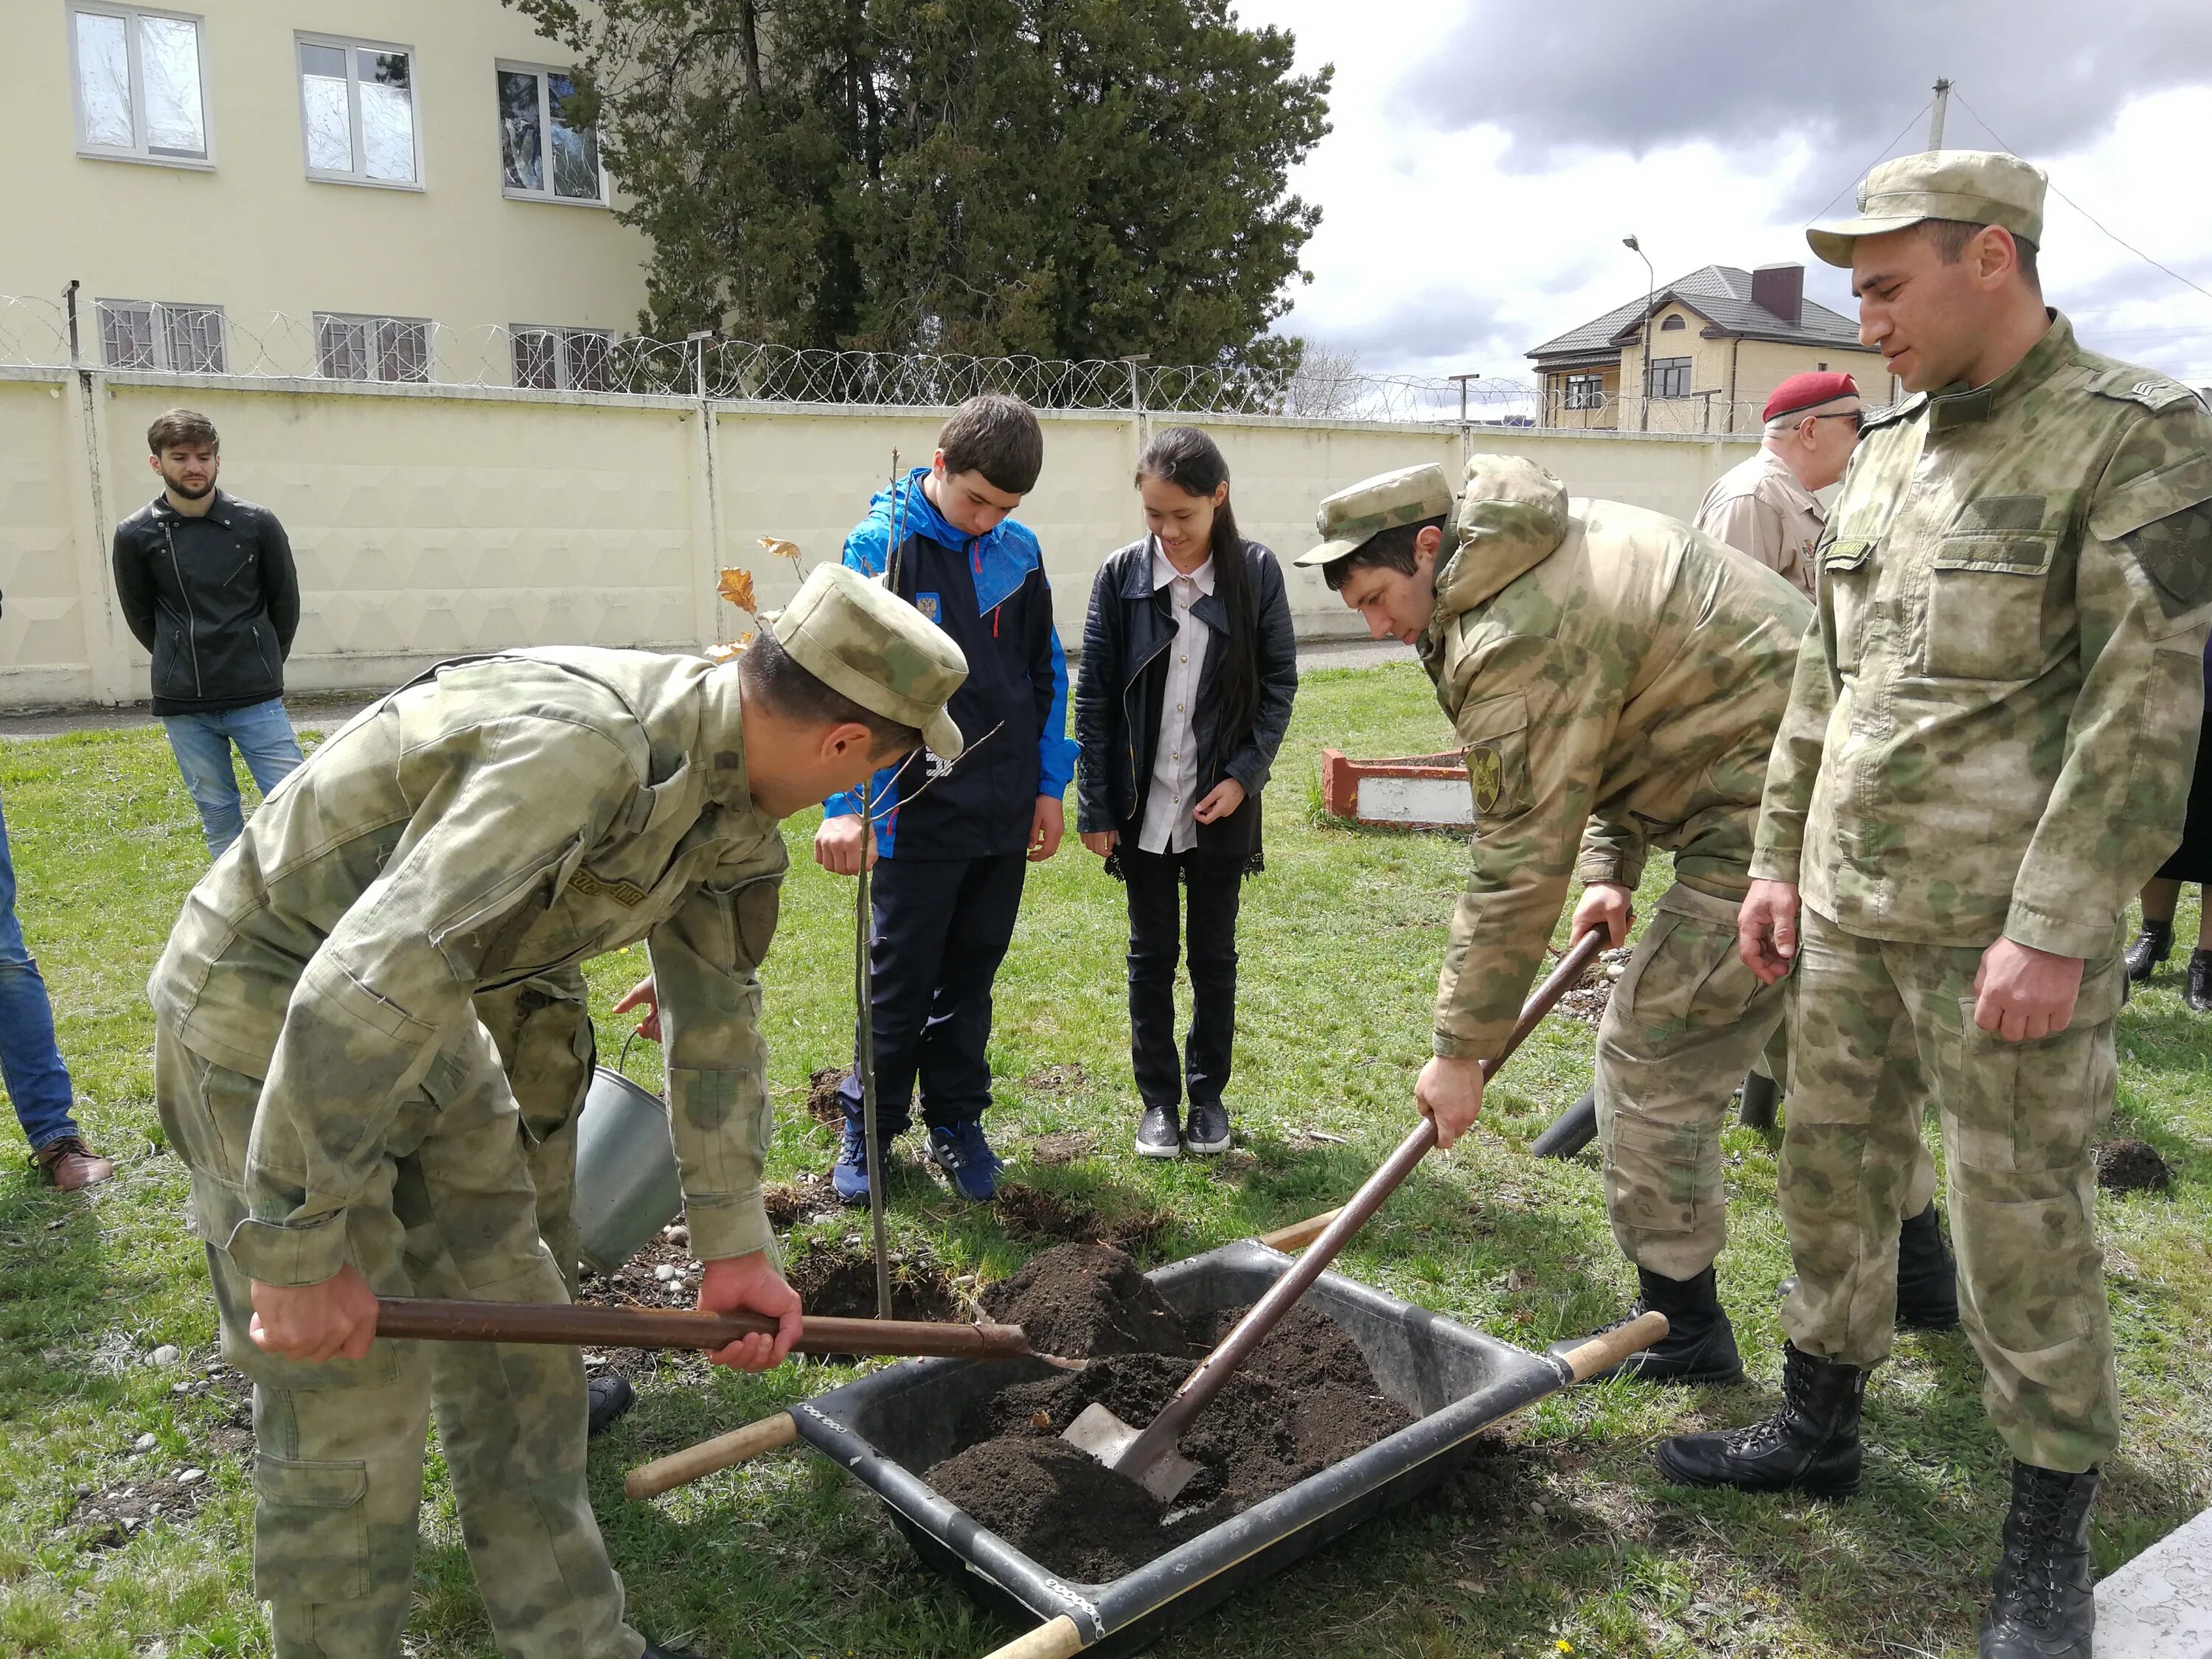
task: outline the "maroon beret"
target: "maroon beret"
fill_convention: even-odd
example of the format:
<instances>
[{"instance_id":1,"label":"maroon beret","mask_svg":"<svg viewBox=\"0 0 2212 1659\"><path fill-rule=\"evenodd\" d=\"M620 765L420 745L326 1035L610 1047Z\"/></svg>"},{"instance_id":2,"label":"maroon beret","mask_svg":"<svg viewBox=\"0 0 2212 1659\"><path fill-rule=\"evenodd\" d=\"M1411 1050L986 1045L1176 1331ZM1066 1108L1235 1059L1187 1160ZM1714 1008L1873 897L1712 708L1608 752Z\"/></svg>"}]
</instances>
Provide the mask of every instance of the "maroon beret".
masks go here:
<instances>
[{"instance_id":1,"label":"maroon beret","mask_svg":"<svg viewBox=\"0 0 2212 1659\"><path fill-rule=\"evenodd\" d=\"M1790 376L1775 387L1765 404L1762 419L1771 421L1842 398L1860 396L1856 384L1850 374L1836 372L1806 372Z\"/></svg>"}]
</instances>

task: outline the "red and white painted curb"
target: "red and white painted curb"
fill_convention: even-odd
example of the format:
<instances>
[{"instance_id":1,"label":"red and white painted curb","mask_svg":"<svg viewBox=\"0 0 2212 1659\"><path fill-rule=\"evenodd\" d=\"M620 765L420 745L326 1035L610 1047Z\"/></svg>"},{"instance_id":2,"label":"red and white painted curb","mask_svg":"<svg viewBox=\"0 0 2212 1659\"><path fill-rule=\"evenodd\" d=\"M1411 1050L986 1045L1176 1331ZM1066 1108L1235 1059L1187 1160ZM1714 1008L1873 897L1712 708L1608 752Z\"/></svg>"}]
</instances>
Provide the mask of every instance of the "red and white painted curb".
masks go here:
<instances>
[{"instance_id":1,"label":"red and white painted curb","mask_svg":"<svg viewBox=\"0 0 2212 1659\"><path fill-rule=\"evenodd\" d=\"M1463 757L1458 751L1376 760L1355 760L1334 749L1326 749L1322 759L1323 806L1330 815L1370 826L1467 832L1474 823L1472 786Z\"/></svg>"}]
</instances>

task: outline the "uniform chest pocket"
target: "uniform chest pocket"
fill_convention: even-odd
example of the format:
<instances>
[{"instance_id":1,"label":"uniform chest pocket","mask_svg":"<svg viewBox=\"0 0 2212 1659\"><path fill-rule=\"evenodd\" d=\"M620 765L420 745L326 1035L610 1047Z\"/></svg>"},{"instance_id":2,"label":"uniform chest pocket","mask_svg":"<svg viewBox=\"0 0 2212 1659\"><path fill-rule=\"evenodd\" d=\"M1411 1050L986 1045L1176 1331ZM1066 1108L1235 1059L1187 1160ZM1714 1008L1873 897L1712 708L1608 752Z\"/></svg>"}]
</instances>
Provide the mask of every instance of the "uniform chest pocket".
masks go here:
<instances>
[{"instance_id":1,"label":"uniform chest pocket","mask_svg":"<svg viewBox=\"0 0 2212 1659\"><path fill-rule=\"evenodd\" d=\"M1930 678L1994 681L2025 681L2041 670L2044 600L2057 539L2054 534L2037 532L1978 533L1947 535L1939 543L1932 565L1926 614L1924 662Z\"/></svg>"},{"instance_id":2,"label":"uniform chest pocket","mask_svg":"<svg viewBox=\"0 0 2212 1659\"><path fill-rule=\"evenodd\" d=\"M1838 538L1819 551L1820 582L1826 597L1834 629L1833 657L1838 671L1855 671L1862 653L1868 583L1870 579L1867 568L1875 542L1865 538Z\"/></svg>"},{"instance_id":3,"label":"uniform chest pocket","mask_svg":"<svg viewBox=\"0 0 2212 1659\"><path fill-rule=\"evenodd\" d=\"M1505 818L1531 805L1527 749L1528 708L1525 696L1517 693L1462 705L1455 721L1469 775L1475 812L1480 819Z\"/></svg>"}]
</instances>

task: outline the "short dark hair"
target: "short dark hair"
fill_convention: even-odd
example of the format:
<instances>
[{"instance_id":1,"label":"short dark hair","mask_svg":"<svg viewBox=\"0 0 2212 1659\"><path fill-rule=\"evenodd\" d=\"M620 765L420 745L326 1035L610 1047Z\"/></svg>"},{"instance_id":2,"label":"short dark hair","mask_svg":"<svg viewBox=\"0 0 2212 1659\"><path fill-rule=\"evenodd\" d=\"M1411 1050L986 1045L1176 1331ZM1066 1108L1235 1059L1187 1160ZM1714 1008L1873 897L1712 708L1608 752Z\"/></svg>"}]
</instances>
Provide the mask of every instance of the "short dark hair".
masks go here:
<instances>
[{"instance_id":1,"label":"short dark hair","mask_svg":"<svg viewBox=\"0 0 2212 1659\"><path fill-rule=\"evenodd\" d=\"M921 731L866 708L824 683L791 656L771 633L763 632L748 646L738 659L741 682L747 693L760 697L771 711L789 720L826 726L856 722L866 727L874 756L903 755L924 744Z\"/></svg>"},{"instance_id":2,"label":"short dark hair","mask_svg":"<svg viewBox=\"0 0 2212 1659\"><path fill-rule=\"evenodd\" d=\"M1969 240L1990 226L1971 222L1944 219L1922 220L1921 226L1937 249L1944 264L1959 263ZM2019 271L2032 290L2040 295L2037 244L2015 234L2014 237Z\"/></svg>"},{"instance_id":3,"label":"short dark hair","mask_svg":"<svg viewBox=\"0 0 2212 1659\"><path fill-rule=\"evenodd\" d=\"M1331 592L1340 592L1357 570L1372 568L1384 568L1412 576L1418 568L1415 544L1421 531L1432 526L1441 531L1447 520L1443 515L1379 532L1351 552L1323 566L1322 575Z\"/></svg>"},{"instance_id":4,"label":"short dark hair","mask_svg":"<svg viewBox=\"0 0 2212 1659\"><path fill-rule=\"evenodd\" d=\"M158 455L172 447L204 444L219 448L219 441L216 428L209 417L198 411L180 407L171 410L156 417L148 429L147 439L150 453Z\"/></svg>"},{"instance_id":5,"label":"short dark hair","mask_svg":"<svg viewBox=\"0 0 2212 1659\"><path fill-rule=\"evenodd\" d=\"M969 398L957 408L940 429L936 447L943 453L946 475L978 471L995 488L1017 495L1025 495L1034 488L1042 465L1042 436L1033 411L1020 399L1003 394L984 394Z\"/></svg>"}]
</instances>

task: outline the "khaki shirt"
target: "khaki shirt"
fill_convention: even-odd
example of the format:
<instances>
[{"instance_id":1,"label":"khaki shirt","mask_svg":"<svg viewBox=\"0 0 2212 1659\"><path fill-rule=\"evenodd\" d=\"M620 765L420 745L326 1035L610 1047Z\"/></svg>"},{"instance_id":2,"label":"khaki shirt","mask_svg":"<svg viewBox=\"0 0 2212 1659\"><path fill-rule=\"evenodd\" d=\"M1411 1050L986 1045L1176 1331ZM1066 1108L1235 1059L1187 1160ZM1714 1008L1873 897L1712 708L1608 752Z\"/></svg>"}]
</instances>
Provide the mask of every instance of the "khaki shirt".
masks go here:
<instances>
[{"instance_id":1,"label":"khaki shirt","mask_svg":"<svg viewBox=\"0 0 2212 1659\"><path fill-rule=\"evenodd\" d=\"M1759 451L1718 478L1701 502L1695 521L1696 529L1741 551L1792 581L1809 598L1815 590L1814 549L1826 528L1826 510L1778 456L1763 446Z\"/></svg>"},{"instance_id":2,"label":"khaki shirt","mask_svg":"<svg viewBox=\"0 0 2212 1659\"><path fill-rule=\"evenodd\" d=\"M274 1284L319 1283L343 1264L346 1209L364 1193L438 1054L473 1016L474 994L647 940L661 1006L672 1128L696 1251L704 1259L745 1254L771 1243L760 1188L770 1125L757 967L774 935L787 854L777 823L755 808L747 786L736 668L652 653L562 648L511 653L446 665L361 714L270 794L236 846L192 890L149 984L155 1008L191 1049L264 1083L241 1188L216 1196L200 1229L254 1279Z\"/></svg>"},{"instance_id":3,"label":"khaki shirt","mask_svg":"<svg viewBox=\"0 0 2212 1659\"><path fill-rule=\"evenodd\" d=\"M1677 878L1720 897L1741 895L1765 767L1811 607L1789 584L1673 519L1614 501L1567 499L1562 489L1547 513L1518 512L1471 541L1466 520L1484 504L1462 504L1461 548L1438 574L1437 614L1420 642L1422 655L1466 750L1477 813L1468 884L1454 917L1436 1002L1434 1049L1438 1054L1488 1058L1498 1053L1540 964L1572 876L1635 886L1652 845L1673 850Z\"/></svg>"},{"instance_id":4,"label":"khaki shirt","mask_svg":"<svg viewBox=\"0 0 2212 1659\"><path fill-rule=\"evenodd\" d=\"M1816 627L1807 635L1765 797L1753 874L1798 884L1806 904L1864 938L1983 947L2002 934L2027 946L2085 959L2115 950L2126 905L2181 836L2203 702L2201 656L2212 611L2212 422L2193 392L2164 376L2085 351L2057 315L2022 362L1985 387L1917 396L1869 422L1830 518Z\"/></svg>"}]
</instances>

